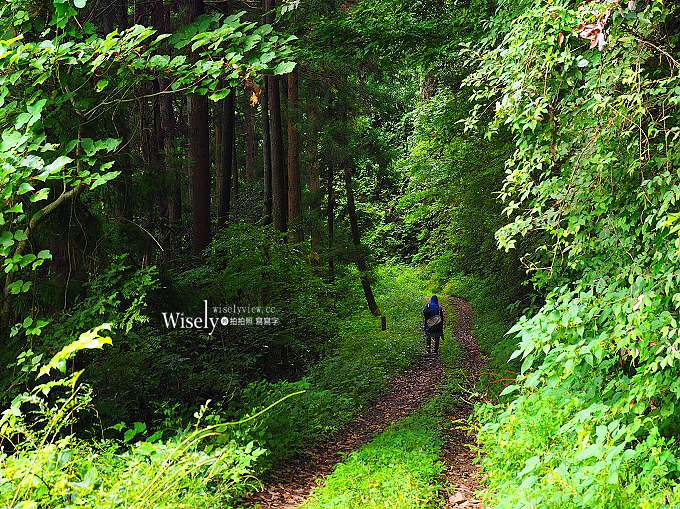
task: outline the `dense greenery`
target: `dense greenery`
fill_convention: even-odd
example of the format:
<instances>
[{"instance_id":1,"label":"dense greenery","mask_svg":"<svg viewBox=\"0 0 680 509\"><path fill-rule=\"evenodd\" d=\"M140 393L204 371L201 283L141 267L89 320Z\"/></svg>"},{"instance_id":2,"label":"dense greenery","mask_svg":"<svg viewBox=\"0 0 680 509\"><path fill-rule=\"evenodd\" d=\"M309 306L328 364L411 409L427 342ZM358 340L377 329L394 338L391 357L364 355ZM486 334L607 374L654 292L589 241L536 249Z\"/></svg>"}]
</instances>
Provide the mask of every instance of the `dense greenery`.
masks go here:
<instances>
[{"instance_id":1,"label":"dense greenery","mask_svg":"<svg viewBox=\"0 0 680 509\"><path fill-rule=\"evenodd\" d=\"M475 335L490 361L477 390L488 390L474 417L487 481L486 500L494 507L657 507L677 505L680 470L676 437L680 384L677 380L680 228L678 164L679 13L671 1L392 0L245 2L164 1L6 0L0 4L0 254L3 272L0 318L1 405L0 499L6 507L229 507L298 449L330 435L385 391L389 377L417 361L421 353L420 320L425 294L464 296L476 308ZM458 397L454 379L460 353L446 339L441 354L452 378L436 399L345 460L308 507L435 507L443 416Z\"/></svg>"},{"instance_id":2,"label":"dense greenery","mask_svg":"<svg viewBox=\"0 0 680 509\"><path fill-rule=\"evenodd\" d=\"M501 248L514 248L520 237L533 237L533 249L522 258L547 299L537 313L523 317L512 329L522 342L513 357L522 357L521 378L503 392L516 398L508 404L480 409L481 434L495 507L654 507L677 501L677 452L674 435L677 418L677 282L677 237L674 230L677 183L677 156L673 147L677 136L678 68L673 56L677 41L677 24L669 7L658 1L620 5L601 3L547 5L530 1L509 30L495 24L495 33L478 48L471 48L471 57L478 62L478 70L467 79L484 106L491 99L497 104L492 128L505 123L514 135L515 151L507 164L507 174L501 196L513 221L496 232ZM511 13L501 10L499 20Z\"/></svg>"}]
</instances>

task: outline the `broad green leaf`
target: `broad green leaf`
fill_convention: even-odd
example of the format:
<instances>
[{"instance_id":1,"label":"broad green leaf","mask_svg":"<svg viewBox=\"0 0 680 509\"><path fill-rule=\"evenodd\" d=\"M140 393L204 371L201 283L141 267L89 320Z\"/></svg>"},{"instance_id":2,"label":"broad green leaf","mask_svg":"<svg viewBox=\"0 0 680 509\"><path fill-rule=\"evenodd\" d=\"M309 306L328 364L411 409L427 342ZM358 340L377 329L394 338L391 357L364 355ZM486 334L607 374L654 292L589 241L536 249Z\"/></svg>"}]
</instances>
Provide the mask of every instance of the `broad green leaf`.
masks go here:
<instances>
[{"instance_id":1,"label":"broad green leaf","mask_svg":"<svg viewBox=\"0 0 680 509\"><path fill-rule=\"evenodd\" d=\"M8 231L3 231L1 236L0 234L0 244L4 247L9 247L13 245L14 243L14 239L12 233Z\"/></svg>"},{"instance_id":2,"label":"broad green leaf","mask_svg":"<svg viewBox=\"0 0 680 509\"><path fill-rule=\"evenodd\" d=\"M223 89L219 90L209 96L209 100L216 101L220 100L229 95L230 91L229 87Z\"/></svg>"},{"instance_id":3,"label":"broad green leaf","mask_svg":"<svg viewBox=\"0 0 680 509\"><path fill-rule=\"evenodd\" d=\"M110 80L106 78L102 78L104 79L101 79L97 82L95 87L97 92L100 92L106 88Z\"/></svg>"},{"instance_id":4,"label":"broad green leaf","mask_svg":"<svg viewBox=\"0 0 680 509\"><path fill-rule=\"evenodd\" d=\"M278 75L279 74L285 74L289 73L295 68L296 64L295 62L282 62L275 67L273 72Z\"/></svg>"},{"instance_id":5,"label":"broad green leaf","mask_svg":"<svg viewBox=\"0 0 680 509\"><path fill-rule=\"evenodd\" d=\"M27 182L23 182L19 187L17 191L18 196L34 190L35 188Z\"/></svg>"}]
</instances>

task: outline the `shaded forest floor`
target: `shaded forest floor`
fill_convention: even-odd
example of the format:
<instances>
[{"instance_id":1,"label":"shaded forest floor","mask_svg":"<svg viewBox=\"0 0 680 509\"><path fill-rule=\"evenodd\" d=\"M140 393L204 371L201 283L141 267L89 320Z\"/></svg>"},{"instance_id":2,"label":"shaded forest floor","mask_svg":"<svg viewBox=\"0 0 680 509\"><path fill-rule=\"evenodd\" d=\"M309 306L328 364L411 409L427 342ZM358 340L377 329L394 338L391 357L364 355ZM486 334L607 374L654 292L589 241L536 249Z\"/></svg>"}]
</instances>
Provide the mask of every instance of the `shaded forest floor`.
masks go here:
<instances>
[{"instance_id":1,"label":"shaded forest floor","mask_svg":"<svg viewBox=\"0 0 680 509\"><path fill-rule=\"evenodd\" d=\"M260 491L246 498L242 506L266 509L284 509L296 507L307 500L311 492L334 468L344 457L370 441L400 419L414 412L429 398L437 393L445 377L444 367L438 356L422 355L415 366L408 369L388 382L390 389L378 401L358 415L340 431L314 447L301 451L273 472ZM447 507L481 509L483 503L474 497L474 491L479 488L478 467L474 463L475 453L470 450L475 441L467 432L459 429L455 421L467 419L472 411L472 401L460 399L451 416L451 425L443 431L442 460L445 466L441 495ZM484 359L472 334L472 311L469 302L455 297L447 297L449 311L453 310L456 316L451 333L457 340L463 353L459 373L463 392L474 384L474 377L484 365Z\"/></svg>"}]
</instances>

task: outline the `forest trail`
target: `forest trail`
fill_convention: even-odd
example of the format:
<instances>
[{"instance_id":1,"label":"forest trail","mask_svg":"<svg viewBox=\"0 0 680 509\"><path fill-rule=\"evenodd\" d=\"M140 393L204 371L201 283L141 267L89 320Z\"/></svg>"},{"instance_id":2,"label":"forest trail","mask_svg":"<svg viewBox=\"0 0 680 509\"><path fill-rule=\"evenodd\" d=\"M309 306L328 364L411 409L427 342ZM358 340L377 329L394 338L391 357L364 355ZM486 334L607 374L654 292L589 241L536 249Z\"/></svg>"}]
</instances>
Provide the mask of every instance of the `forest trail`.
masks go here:
<instances>
[{"instance_id":1,"label":"forest trail","mask_svg":"<svg viewBox=\"0 0 680 509\"><path fill-rule=\"evenodd\" d=\"M391 380L389 384L390 390L375 403L357 416L340 431L314 447L300 452L286 461L285 465L274 472L259 492L249 496L244 500L243 507L269 509L286 509L299 506L308 498L313 488L318 485L317 480L325 478L344 457L370 441L397 421L418 409L430 396L434 395L444 375L443 366L439 358L433 355L422 355L417 364ZM476 478L478 467L473 464L476 455L467 446L474 443L474 439L453 425L445 431L442 451L446 477L442 493L447 507L476 509L484 506L474 497L474 491L480 487ZM471 332L472 312L469 302L455 297L445 297L449 304L448 309L453 309L456 315L455 327L448 330L458 341L463 351L462 366L466 373L465 386L469 385L483 365L482 355ZM461 401L452 418L452 424L454 419L466 419L472 411L472 405Z\"/></svg>"},{"instance_id":2,"label":"forest trail","mask_svg":"<svg viewBox=\"0 0 680 509\"><path fill-rule=\"evenodd\" d=\"M442 460L445 465L446 484L447 492L446 507L465 509L483 509L483 503L473 495L480 487L478 472L480 467L474 463L477 454L471 450L469 446L475 444L475 437L453 425L444 433L444 442L442 448ZM483 355L472 333L473 312L469 303L463 299L456 297L444 297L449 304L448 309L454 310L456 317L455 326L451 333L457 340L463 353L461 361L465 376L463 383L464 388L474 387L475 375L482 371L487 359ZM473 411L473 402L459 399L452 420L467 419Z\"/></svg>"}]
</instances>

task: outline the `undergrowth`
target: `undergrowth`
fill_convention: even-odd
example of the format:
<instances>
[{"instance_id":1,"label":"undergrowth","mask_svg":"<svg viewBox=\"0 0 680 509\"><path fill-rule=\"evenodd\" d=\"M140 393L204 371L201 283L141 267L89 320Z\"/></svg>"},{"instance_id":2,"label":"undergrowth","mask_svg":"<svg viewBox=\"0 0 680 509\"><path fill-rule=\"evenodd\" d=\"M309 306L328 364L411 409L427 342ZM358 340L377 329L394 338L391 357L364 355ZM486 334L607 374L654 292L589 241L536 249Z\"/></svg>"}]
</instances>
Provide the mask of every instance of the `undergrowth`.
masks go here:
<instances>
[{"instance_id":1,"label":"undergrowth","mask_svg":"<svg viewBox=\"0 0 680 509\"><path fill-rule=\"evenodd\" d=\"M340 320L341 335L328 339L329 350L335 352L310 368L306 376L296 381L260 381L244 386L235 402L204 403L189 420L181 408L165 405L162 409L165 418L155 423L119 423L108 430L100 430L100 438L80 439L81 418L85 423L97 422L92 396L97 392L79 381L80 371L70 377L56 377L44 383L42 379L17 397L3 414L0 435L6 452L0 457L0 500L5 508L134 507L233 507L241 494L258 484L255 476L260 476L277 461L337 430L357 412L376 399L385 388L387 378L413 362L423 346L419 327L424 284L417 273L405 266L378 270L374 283L379 304L387 319L387 331L380 331L380 320L365 310ZM69 345L46 366L66 372L67 361L74 366L72 358L79 351L112 343L110 339L97 340L96 332L82 336L91 342ZM432 430L415 423L404 443L414 444L429 443ZM30 360L31 367L27 374L37 373L40 357L19 359L19 368ZM434 448L425 456L437 458ZM436 465L427 471L436 476ZM102 431L113 438L101 438Z\"/></svg>"}]
</instances>

